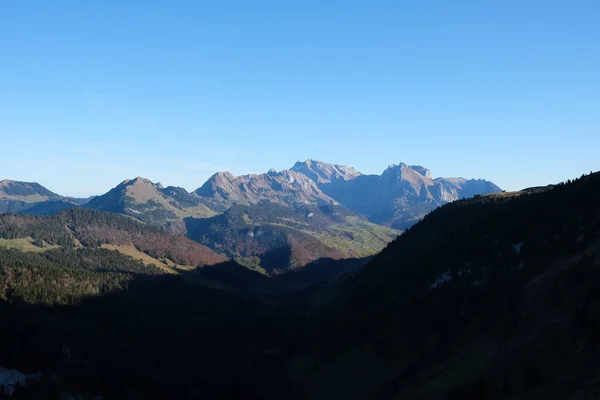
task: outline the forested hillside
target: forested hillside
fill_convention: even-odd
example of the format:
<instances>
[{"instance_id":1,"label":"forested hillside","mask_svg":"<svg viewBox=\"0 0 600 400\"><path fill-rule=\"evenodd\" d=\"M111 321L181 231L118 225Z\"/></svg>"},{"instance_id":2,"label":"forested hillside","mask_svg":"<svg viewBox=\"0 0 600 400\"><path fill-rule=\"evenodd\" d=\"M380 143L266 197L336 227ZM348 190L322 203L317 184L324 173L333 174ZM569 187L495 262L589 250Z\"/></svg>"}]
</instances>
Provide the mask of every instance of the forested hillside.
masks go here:
<instances>
[{"instance_id":1,"label":"forested hillside","mask_svg":"<svg viewBox=\"0 0 600 400\"><path fill-rule=\"evenodd\" d=\"M357 214L341 206L335 205L290 207L277 203L264 201L253 206L235 205L220 215L207 219L186 219L188 236L197 241L217 251L221 251L243 264L270 274L277 274L301 268L318 260L367 257L379 251L402 232L370 223Z\"/></svg>"},{"instance_id":2,"label":"forested hillside","mask_svg":"<svg viewBox=\"0 0 600 400\"><path fill-rule=\"evenodd\" d=\"M100 247L104 245L119 246L125 246L130 245L139 251L156 259L170 262L178 265L195 267L205 265L210 265L225 261L226 258L215 253L209 249L181 235L172 234L157 226L147 225L126 216L77 208L66 210L48 216L7 214L0 215L0 238L8 239L18 243L28 239L41 250L48 245L54 245L67 248L83 246L88 247Z\"/></svg>"},{"instance_id":3,"label":"forested hillside","mask_svg":"<svg viewBox=\"0 0 600 400\"><path fill-rule=\"evenodd\" d=\"M578 390L586 389L585 382L597 380L593 366L600 356L597 350L597 307L600 284L600 174L593 174L571 182L542 190L482 196L449 204L436 210L393 242L358 274L343 283L321 315L315 340L321 343L314 350L290 363L292 370L314 398L326 398L334 392L345 398L371 398L375 396L402 398L556 398L567 398Z\"/></svg>"}]
</instances>

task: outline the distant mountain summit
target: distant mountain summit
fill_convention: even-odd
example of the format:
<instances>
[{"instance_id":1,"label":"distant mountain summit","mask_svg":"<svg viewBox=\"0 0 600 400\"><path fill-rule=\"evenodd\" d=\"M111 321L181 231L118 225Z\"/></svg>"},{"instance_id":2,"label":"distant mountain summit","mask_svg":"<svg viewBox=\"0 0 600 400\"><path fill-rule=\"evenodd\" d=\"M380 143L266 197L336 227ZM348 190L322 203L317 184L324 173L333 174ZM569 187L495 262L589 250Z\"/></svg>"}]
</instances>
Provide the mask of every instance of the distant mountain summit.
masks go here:
<instances>
[{"instance_id":1,"label":"distant mountain summit","mask_svg":"<svg viewBox=\"0 0 600 400\"><path fill-rule=\"evenodd\" d=\"M45 214L76 206L78 205L75 199L61 196L49 190L38 183L32 182L24 182L9 180L2 180L0 183L0 213L11 212L28 212L40 214Z\"/></svg>"},{"instance_id":2,"label":"distant mountain summit","mask_svg":"<svg viewBox=\"0 0 600 400\"><path fill-rule=\"evenodd\" d=\"M297 162L290 170L301 173L308 177L319 184L340 180L346 181L351 180L363 174L352 167L334 164L326 163L309 159L303 162Z\"/></svg>"},{"instance_id":3,"label":"distant mountain summit","mask_svg":"<svg viewBox=\"0 0 600 400\"><path fill-rule=\"evenodd\" d=\"M2 180L0 183L0 195L7 198L13 197L12 198L24 200L28 198L33 198L37 199L41 198L45 199L52 198L61 198L58 194L52 192L38 183L32 182L22 182L10 180Z\"/></svg>"}]
</instances>

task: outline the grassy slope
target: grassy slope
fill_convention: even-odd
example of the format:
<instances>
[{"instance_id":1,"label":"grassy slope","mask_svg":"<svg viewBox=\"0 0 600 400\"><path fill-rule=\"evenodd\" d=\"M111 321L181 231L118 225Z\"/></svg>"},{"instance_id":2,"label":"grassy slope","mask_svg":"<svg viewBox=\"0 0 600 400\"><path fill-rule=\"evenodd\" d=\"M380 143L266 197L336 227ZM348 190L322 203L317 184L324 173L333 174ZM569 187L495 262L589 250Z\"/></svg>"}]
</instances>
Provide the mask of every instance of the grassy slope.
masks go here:
<instances>
[{"instance_id":1,"label":"grassy slope","mask_svg":"<svg viewBox=\"0 0 600 400\"><path fill-rule=\"evenodd\" d=\"M68 247L78 246L95 247L103 244L121 246L126 246L124 251L138 251L147 255L170 267L177 266L184 269L189 266L212 265L228 260L209 249L181 235L173 235L160 228L146 225L124 216L81 209L72 209L46 216L34 216L11 214L0 214L0 237L6 239L2 242L4 247L15 247L35 251L37 244L40 248L47 247L47 243Z\"/></svg>"},{"instance_id":2,"label":"grassy slope","mask_svg":"<svg viewBox=\"0 0 600 400\"><path fill-rule=\"evenodd\" d=\"M165 260L161 261L142 252L132 245L118 245L102 244L100 248L117 251L136 260L142 261L145 265L154 265L167 272L172 273L176 273L173 269L190 269L194 267L178 265L169 260ZM25 238L17 239L8 239L0 238L0 247L10 249L14 249L25 252L43 252L62 247L57 245L49 245L44 243L43 247L36 246L33 239L29 237ZM80 244L75 247L82 247Z\"/></svg>"},{"instance_id":3,"label":"grassy slope","mask_svg":"<svg viewBox=\"0 0 600 400\"><path fill-rule=\"evenodd\" d=\"M344 257L353 258L361 258L370 256L375 254L382 250L386 245L403 232L368 222L356 217L350 216L345 218L344 222L334 224L323 230L313 230L307 225L298 227L291 227L283 223L265 223L254 226L269 227L281 227L300 234L306 234L316 239L328 247L340 251ZM258 257L250 257L236 256L235 259L238 263L263 274L268 272L260 265L261 259Z\"/></svg>"},{"instance_id":4,"label":"grassy slope","mask_svg":"<svg viewBox=\"0 0 600 400\"><path fill-rule=\"evenodd\" d=\"M397 237L401 232L390 228L365 221L353 216L347 216L344 222L332 225L325 232L303 231L320 240L326 245L337 249L354 257L363 257L375 254L382 250L386 245Z\"/></svg>"},{"instance_id":5,"label":"grassy slope","mask_svg":"<svg viewBox=\"0 0 600 400\"><path fill-rule=\"evenodd\" d=\"M34 240L30 237L25 238L15 239L8 239L0 238L0 247L11 249L16 249L21 251L32 252L41 252L60 247L55 245L49 245L44 243L43 247L39 247L34 244Z\"/></svg>"},{"instance_id":6,"label":"grassy slope","mask_svg":"<svg viewBox=\"0 0 600 400\"><path fill-rule=\"evenodd\" d=\"M180 267L167 260L164 260L168 263L163 262L144 253L139 250L133 245L118 245L102 244L101 248L117 251L134 259L142 262L146 265L154 265L159 268L169 273L177 273L172 269Z\"/></svg>"},{"instance_id":7,"label":"grassy slope","mask_svg":"<svg viewBox=\"0 0 600 400\"><path fill-rule=\"evenodd\" d=\"M31 203L42 202L48 200L48 197L42 195L37 194L33 195L20 196L16 195L1 195L0 200L8 200L21 201L27 203Z\"/></svg>"},{"instance_id":8,"label":"grassy slope","mask_svg":"<svg viewBox=\"0 0 600 400\"><path fill-rule=\"evenodd\" d=\"M175 213L178 218L182 219L186 217L207 218L217 214L202 204L197 205L199 206L180 209L172 205L166 196L159 192L153 187L149 185L140 184L136 184L127 187L126 190L127 197L136 203L143 204L152 201L159 203L162 207Z\"/></svg>"}]
</instances>

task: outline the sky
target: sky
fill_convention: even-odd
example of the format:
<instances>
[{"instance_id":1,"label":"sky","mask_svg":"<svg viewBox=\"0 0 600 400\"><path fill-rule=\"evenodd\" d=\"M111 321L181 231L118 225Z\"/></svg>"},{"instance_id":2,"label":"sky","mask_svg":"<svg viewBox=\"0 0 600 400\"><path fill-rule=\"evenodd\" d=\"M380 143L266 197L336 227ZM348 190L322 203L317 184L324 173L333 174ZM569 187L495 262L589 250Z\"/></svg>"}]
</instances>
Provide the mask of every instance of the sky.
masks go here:
<instances>
[{"instance_id":1,"label":"sky","mask_svg":"<svg viewBox=\"0 0 600 400\"><path fill-rule=\"evenodd\" d=\"M235 174L257 173L290 168L297 161L309 158L352 166L365 173L381 173L388 165L402 162L427 166L434 176L485 178L508 190L558 182L600 169L600 0L567 0L442 1L416 0L396 1L260 1L134 1L0 0L0 179L36 181L62 195L83 196L103 193L127 178L142 176L154 181L194 190L215 172L228 170Z\"/></svg>"}]
</instances>

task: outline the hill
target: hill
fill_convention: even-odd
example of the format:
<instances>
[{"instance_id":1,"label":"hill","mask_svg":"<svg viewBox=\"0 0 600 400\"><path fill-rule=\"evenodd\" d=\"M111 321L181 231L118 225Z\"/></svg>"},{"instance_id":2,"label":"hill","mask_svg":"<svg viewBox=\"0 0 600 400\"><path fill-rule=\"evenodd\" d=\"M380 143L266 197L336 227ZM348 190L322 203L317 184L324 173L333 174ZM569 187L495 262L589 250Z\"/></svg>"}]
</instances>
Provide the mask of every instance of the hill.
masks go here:
<instances>
[{"instance_id":1,"label":"hill","mask_svg":"<svg viewBox=\"0 0 600 400\"><path fill-rule=\"evenodd\" d=\"M532 398L563 399L575 395L591 396L598 387L597 364L598 356L597 338L600 279L600 177L598 173L568 183L531 191L495 194L453 202L437 209L394 241L358 273L327 293L331 299L315 323L320 329L313 339L320 343L314 350L292 360L289 368L309 392L311 398L326 398L333 393L342 398L463 399L498 398Z\"/></svg>"},{"instance_id":2,"label":"hill","mask_svg":"<svg viewBox=\"0 0 600 400\"><path fill-rule=\"evenodd\" d=\"M9 214L0 214L0 246L9 247L19 247L35 251L42 251L58 247L69 249L85 247L92 248L102 247L119 251L158 266L172 267L179 266L193 267L217 264L228 260L209 249L181 235L174 235L158 227L143 224L129 217L78 208L74 208L46 216Z\"/></svg>"},{"instance_id":3,"label":"hill","mask_svg":"<svg viewBox=\"0 0 600 400\"><path fill-rule=\"evenodd\" d=\"M197 197L189 193L185 189L171 186L165 188L159 183L154 183L144 178L139 177L134 179L127 179L104 195L96 196L84 204L85 208L116 213L124 214L148 223L165 226L178 233L184 233L185 229L182 219L188 217L203 218L215 215L213 211L204 206Z\"/></svg>"},{"instance_id":4,"label":"hill","mask_svg":"<svg viewBox=\"0 0 600 400\"><path fill-rule=\"evenodd\" d=\"M349 210L337 205L287 207L278 203L264 201L253 206L235 205L220 215L207 219L186 219L188 236L197 241L217 251L224 253L245 265L271 274L275 274L302 267L319 259L359 258L374 254L382 249L387 243L395 238L400 232L370 223Z\"/></svg>"}]
</instances>

